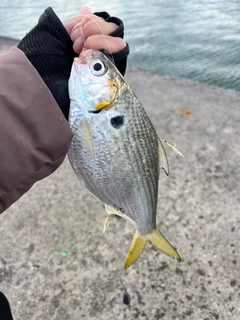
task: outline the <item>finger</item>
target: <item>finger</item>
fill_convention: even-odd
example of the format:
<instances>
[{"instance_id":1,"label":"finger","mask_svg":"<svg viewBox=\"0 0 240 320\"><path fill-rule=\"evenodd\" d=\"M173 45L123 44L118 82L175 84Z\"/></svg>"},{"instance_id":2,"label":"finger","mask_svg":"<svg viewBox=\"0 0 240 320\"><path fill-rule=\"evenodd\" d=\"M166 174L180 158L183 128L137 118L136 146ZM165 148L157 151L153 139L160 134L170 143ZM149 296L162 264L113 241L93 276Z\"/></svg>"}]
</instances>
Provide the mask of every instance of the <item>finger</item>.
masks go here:
<instances>
[{"instance_id":1,"label":"finger","mask_svg":"<svg viewBox=\"0 0 240 320\"><path fill-rule=\"evenodd\" d=\"M88 15L84 16L84 18L82 20L82 26L91 21L105 21L104 18L98 16L93 14Z\"/></svg>"},{"instance_id":2,"label":"finger","mask_svg":"<svg viewBox=\"0 0 240 320\"><path fill-rule=\"evenodd\" d=\"M85 19L90 17L89 16L85 16L87 17L84 17L85 25L83 25L83 27L75 28L73 30L71 34L71 37L74 42L73 48L75 52L80 53L83 47L84 43L86 43L87 39L92 36L99 35L103 35L103 37L110 34L115 31L118 27L116 24L112 23L105 22L104 20L100 19L88 20L87 24ZM82 25L82 21L81 24Z\"/></svg>"},{"instance_id":3,"label":"finger","mask_svg":"<svg viewBox=\"0 0 240 320\"><path fill-rule=\"evenodd\" d=\"M70 20L64 24L64 26L69 34L70 35L74 26L81 22L83 18L87 15L91 15L92 13L89 7L85 6L78 12L77 16L74 17Z\"/></svg>"},{"instance_id":4,"label":"finger","mask_svg":"<svg viewBox=\"0 0 240 320\"><path fill-rule=\"evenodd\" d=\"M108 35L115 31L118 27L115 23L110 22L106 22L102 20L98 21L90 21L84 25L83 26L81 32L81 36L85 39L93 35L100 35L98 34Z\"/></svg>"},{"instance_id":5,"label":"finger","mask_svg":"<svg viewBox=\"0 0 240 320\"><path fill-rule=\"evenodd\" d=\"M90 36L99 35L108 35L110 34L117 29L117 25L113 23L108 23L104 21L97 21L99 22L94 21L90 21L81 28L81 27L72 31L71 36L72 41L74 41L74 49L80 50L79 48L83 46L83 45Z\"/></svg>"},{"instance_id":6,"label":"finger","mask_svg":"<svg viewBox=\"0 0 240 320\"><path fill-rule=\"evenodd\" d=\"M97 26L100 21L104 21L104 19L95 15L94 15L90 14L92 15L87 15L83 17L82 17L81 21L78 22L72 29L70 36L72 40L73 41L74 41L80 36L82 28L88 24L90 22L95 23Z\"/></svg>"},{"instance_id":7,"label":"finger","mask_svg":"<svg viewBox=\"0 0 240 320\"><path fill-rule=\"evenodd\" d=\"M125 48L126 46L126 44L124 40L120 38L116 37L113 37L105 35L93 35L95 36L91 36L87 39L85 44L87 49L91 49L100 50L104 49L110 54L115 53Z\"/></svg>"},{"instance_id":8,"label":"finger","mask_svg":"<svg viewBox=\"0 0 240 320\"><path fill-rule=\"evenodd\" d=\"M88 15L90 14L91 16L92 12L91 10L88 6L84 6L78 13L78 15L85 15L83 16Z\"/></svg>"}]
</instances>

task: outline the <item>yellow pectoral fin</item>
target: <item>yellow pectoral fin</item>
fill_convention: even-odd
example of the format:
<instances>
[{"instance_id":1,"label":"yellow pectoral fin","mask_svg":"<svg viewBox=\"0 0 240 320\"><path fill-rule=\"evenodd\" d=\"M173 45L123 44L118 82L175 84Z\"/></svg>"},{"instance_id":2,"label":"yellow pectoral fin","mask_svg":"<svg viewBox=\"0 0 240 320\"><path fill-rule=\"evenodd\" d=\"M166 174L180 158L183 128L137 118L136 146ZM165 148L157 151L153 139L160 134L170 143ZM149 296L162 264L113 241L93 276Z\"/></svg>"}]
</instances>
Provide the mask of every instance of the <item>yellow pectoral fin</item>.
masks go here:
<instances>
[{"instance_id":1,"label":"yellow pectoral fin","mask_svg":"<svg viewBox=\"0 0 240 320\"><path fill-rule=\"evenodd\" d=\"M151 233L149 238L150 242L160 250L166 254L180 261L181 261L181 258L179 254L178 253L167 240L162 234L159 230L156 230L152 233Z\"/></svg>"},{"instance_id":2,"label":"yellow pectoral fin","mask_svg":"<svg viewBox=\"0 0 240 320\"><path fill-rule=\"evenodd\" d=\"M82 142L82 145L84 145L85 150L89 153L94 157L94 150L92 133L90 125L86 117L85 117L79 122L78 129L78 133L81 138Z\"/></svg>"}]
</instances>

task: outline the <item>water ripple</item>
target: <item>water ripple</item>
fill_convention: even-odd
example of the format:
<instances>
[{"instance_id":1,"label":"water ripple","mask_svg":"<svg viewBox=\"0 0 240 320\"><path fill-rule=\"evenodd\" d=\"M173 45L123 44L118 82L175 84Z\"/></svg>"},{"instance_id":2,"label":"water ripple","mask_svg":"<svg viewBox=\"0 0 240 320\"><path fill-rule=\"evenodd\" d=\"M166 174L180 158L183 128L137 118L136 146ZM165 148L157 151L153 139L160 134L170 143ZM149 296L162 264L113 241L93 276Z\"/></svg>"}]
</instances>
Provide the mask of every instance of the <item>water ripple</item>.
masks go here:
<instances>
[{"instance_id":1,"label":"water ripple","mask_svg":"<svg viewBox=\"0 0 240 320\"><path fill-rule=\"evenodd\" d=\"M130 46L131 52L129 59L130 65L164 74L168 74L192 79L198 81L231 89L240 90L239 64L240 60L239 50L240 44L240 6L238 0L186 0L152 0L144 1L134 0L130 2L117 0L110 2L105 0L101 1L101 5L95 0L88 2L93 11L107 10L111 15L120 16L125 22L125 37ZM1 18L0 23L0 35L21 39L36 23L38 18L42 12L50 3L46 0L40 0L36 3L32 0L15 0L13 5L9 6L9 0L2 0L0 7ZM65 21L75 14L85 2L70 3L65 0L52 0L51 5L61 19Z\"/></svg>"}]
</instances>

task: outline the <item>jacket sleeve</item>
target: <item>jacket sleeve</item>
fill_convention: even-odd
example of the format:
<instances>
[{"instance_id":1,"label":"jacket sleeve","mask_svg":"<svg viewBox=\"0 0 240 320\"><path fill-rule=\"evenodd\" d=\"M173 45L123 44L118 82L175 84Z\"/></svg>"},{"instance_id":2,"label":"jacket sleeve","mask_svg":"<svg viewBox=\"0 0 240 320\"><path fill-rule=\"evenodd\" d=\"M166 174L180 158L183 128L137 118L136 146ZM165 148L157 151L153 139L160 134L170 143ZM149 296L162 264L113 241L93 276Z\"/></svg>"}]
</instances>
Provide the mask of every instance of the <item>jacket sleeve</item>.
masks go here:
<instances>
[{"instance_id":1,"label":"jacket sleeve","mask_svg":"<svg viewBox=\"0 0 240 320\"><path fill-rule=\"evenodd\" d=\"M31 188L35 182L46 177L58 168L63 161L68 149L72 136L68 123L49 90L35 69L26 57L22 51L15 47L0 56L0 163L0 213L5 210Z\"/></svg>"}]
</instances>

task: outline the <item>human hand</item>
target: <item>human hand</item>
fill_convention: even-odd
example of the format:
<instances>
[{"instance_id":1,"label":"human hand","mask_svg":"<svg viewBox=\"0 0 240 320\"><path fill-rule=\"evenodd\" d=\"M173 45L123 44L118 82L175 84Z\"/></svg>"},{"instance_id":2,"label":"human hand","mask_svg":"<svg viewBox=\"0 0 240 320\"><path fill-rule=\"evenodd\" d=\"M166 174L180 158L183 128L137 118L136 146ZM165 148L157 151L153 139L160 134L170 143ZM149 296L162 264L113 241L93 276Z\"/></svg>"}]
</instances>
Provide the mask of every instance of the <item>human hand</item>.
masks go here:
<instances>
[{"instance_id":1,"label":"human hand","mask_svg":"<svg viewBox=\"0 0 240 320\"><path fill-rule=\"evenodd\" d=\"M96 13L92 15L91 10L87 7L83 7L78 14L78 15L63 25L50 6L41 16L38 23L18 44L18 48L22 50L30 62L35 68L51 92L66 118L68 118L69 106L70 104L68 92L68 82L74 57L80 54L84 44L90 49L94 49L99 50L103 49L112 54L117 69L123 74L125 73L129 51L128 45L122 40L124 27L123 23L120 19L109 16L106 12ZM76 31L81 25L81 32ZM74 44L70 37L74 38ZM84 39L81 43L80 37Z\"/></svg>"},{"instance_id":2,"label":"human hand","mask_svg":"<svg viewBox=\"0 0 240 320\"><path fill-rule=\"evenodd\" d=\"M69 34L73 42L74 42L73 47L74 51L78 54L80 54L84 45L89 49L101 50L104 49L110 54L112 54L120 51L126 47L126 43L123 39L119 37L115 37L111 36L119 27L116 23L112 22L107 22L101 17L97 15L93 15L89 7L86 6L81 9L77 15L69 21L64 24L64 26Z\"/></svg>"}]
</instances>

